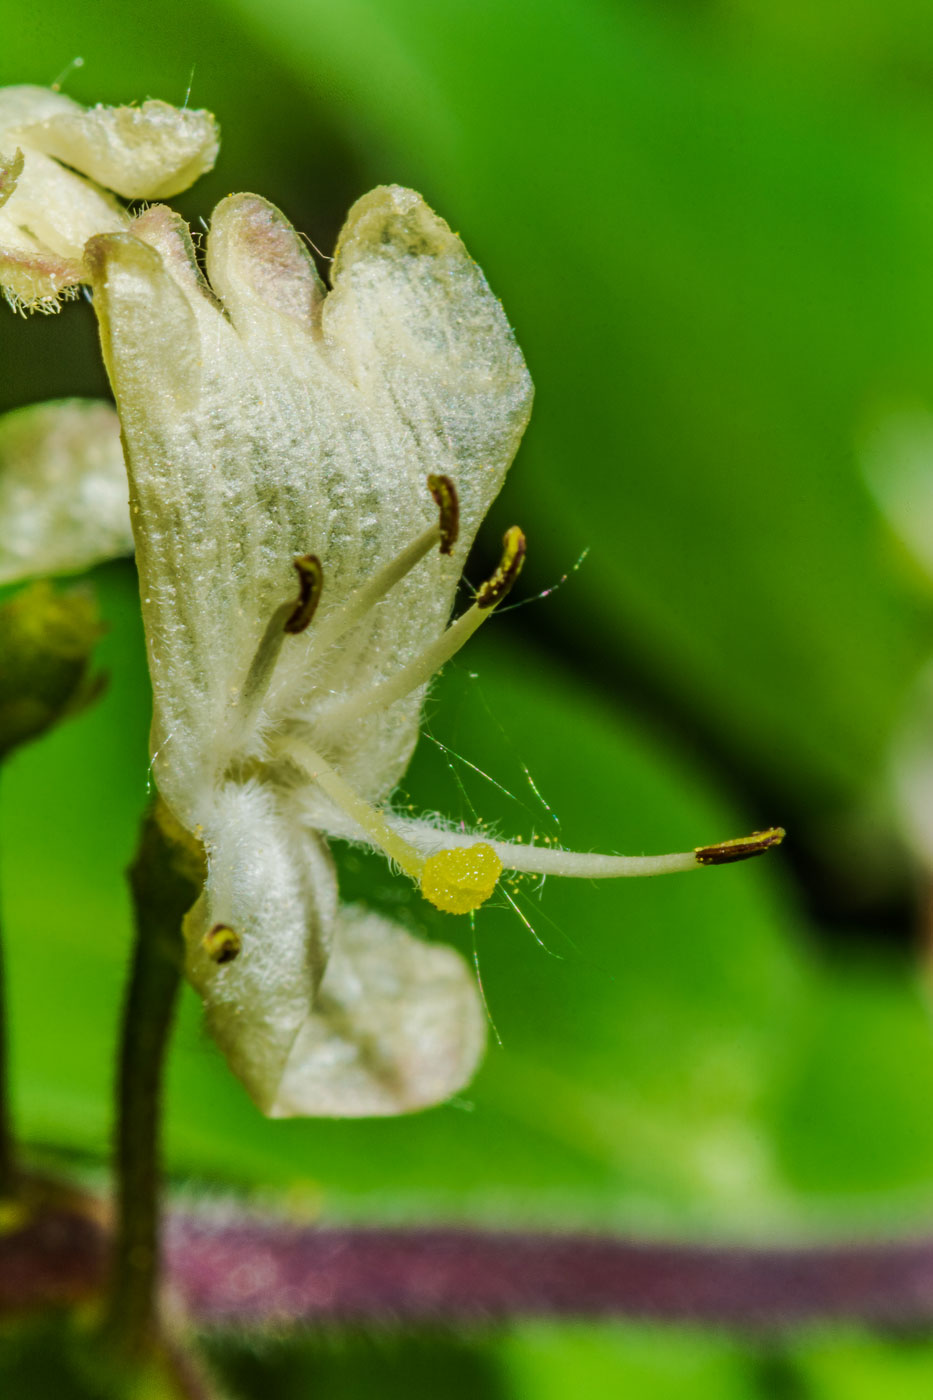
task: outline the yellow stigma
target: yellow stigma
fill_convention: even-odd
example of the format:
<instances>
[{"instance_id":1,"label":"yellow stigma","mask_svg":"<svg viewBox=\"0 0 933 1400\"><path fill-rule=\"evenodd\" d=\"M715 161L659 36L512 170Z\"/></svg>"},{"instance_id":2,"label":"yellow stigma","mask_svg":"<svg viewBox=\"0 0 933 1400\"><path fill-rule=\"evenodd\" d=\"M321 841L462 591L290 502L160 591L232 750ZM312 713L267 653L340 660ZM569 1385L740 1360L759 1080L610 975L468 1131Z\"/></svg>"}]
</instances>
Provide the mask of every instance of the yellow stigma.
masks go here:
<instances>
[{"instance_id":1,"label":"yellow stigma","mask_svg":"<svg viewBox=\"0 0 933 1400\"><path fill-rule=\"evenodd\" d=\"M503 868L502 862L492 847L484 842L473 845L442 850L428 857L425 861L420 880L421 892L426 899L440 910L453 913L467 913L481 906L491 896Z\"/></svg>"}]
</instances>

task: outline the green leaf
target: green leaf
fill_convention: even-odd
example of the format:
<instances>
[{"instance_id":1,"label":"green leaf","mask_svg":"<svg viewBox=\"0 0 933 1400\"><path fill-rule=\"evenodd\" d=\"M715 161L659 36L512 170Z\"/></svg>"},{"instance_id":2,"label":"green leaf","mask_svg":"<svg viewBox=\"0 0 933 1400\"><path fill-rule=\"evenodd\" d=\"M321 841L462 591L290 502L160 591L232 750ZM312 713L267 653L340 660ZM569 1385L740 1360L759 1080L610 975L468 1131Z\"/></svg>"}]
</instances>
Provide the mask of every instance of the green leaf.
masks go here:
<instances>
[{"instance_id":1,"label":"green leaf","mask_svg":"<svg viewBox=\"0 0 933 1400\"><path fill-rule=\"evenodd\" d=\"M739 1347L724 1338L686 1329L609 1325L599 1326L528 1324L517 1328L496 1347L510 1397L534 1396L538 1400L564 1400L568 1395L607 1394L652 1396L652 1400L703 1400L750 1400L749 1369Z\"/></svg>"},{"instance_id":2,"label":"green leaf","mask_svg":"<svg viewBox=\"0 0 933 1400\"><path fill-rule=\"evenodd\" d=\"M926 1400L933 1386L933 1349L927 1337L920 1335L880 1340L851 1329L840 1332L820 1332L802 1342L794 1357L796 1371L803 1393L815 1400L874 1400L883 1395L888 1400Z\"/></svg>"},{"instance_id":3,"label":"green leaf","mask_svg":"<svg viewBox=\"0 0 933 1400\"><path fill-rule=\"evenodd\" d=\"M614 1325L590 1326L551 1322L513 1325L463 1340L441 1333L359 1335L344 1331L266 1346L257 1358L233 1338L211 1343L213 1358L244 1400L263 1400L273 1386L277 1400L304 1400L309 1393L325 1394L329 1400L398 1400L418 1393L490 1400L563 1400L572 1395L644 1395L659 1400L752 1400L749 1369L738 1344L686 1329L659 1329Z\"/></svg>"}]
</instances>

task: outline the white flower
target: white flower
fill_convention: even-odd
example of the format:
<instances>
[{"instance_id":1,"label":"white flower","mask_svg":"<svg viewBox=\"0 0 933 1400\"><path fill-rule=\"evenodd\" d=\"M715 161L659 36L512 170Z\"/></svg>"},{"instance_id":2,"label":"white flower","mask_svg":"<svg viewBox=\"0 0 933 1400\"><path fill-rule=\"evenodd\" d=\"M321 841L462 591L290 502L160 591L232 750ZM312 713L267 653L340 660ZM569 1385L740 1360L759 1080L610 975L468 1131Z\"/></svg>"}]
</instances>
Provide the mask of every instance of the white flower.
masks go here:
<instances>
[{"instance_id":1,"label":"white flower","mask_svg":"<svg viewBox=\"0 0 933 1400\"><path fill-rule=\"evenodd\" d=\"M84 243L93 235L128 228L129 217L107 190L129 199L164 199L186 188L214 164L218 146L217 126L209 112L177 109L159 101L147 101L139 107L83 107L57 91L21 85L0 89L0 288L15 309L54 311L62 294L72 294L83 279L82 258Z\"/></svg>"},{"instance_id":2,"label":"white flower","mask_svg":"<svg viewBox=\"0 0 933 1400\"><path fill-rule=\"evenodd\" d=\"M386 806L416 743L428 680L491 612L518 572L525 544L519 530L508 531L502 566L462 617L446 626L464 556L517 448L531 406L531 381L500 306L455 234L413 192L392 186L375 190L355 204L339 241L328 295L299 236L275 208L253 195L231 196L215 210L200 273L186 225L164 207L148 210L127 233L93 239L87 254L106 360L122 423L154 698L153 764L161 795L184 826L202 838L209 858L206 888L187 921L188 975L204 999L209 1028L257 1104L268 1114L371 1115L415 1110L448 1097L469 1079L483 1050L484 1018L471 973L452 949L424 944L376 913L339 907L325 837L338 836L380 847L439 907L457 912L477 907L491 894L502 867L592 876L653 873L749 855L778 839L774 833L729 847L652 859L583 855L483 840L397 817Z\"/></svg>"}]
</instances>

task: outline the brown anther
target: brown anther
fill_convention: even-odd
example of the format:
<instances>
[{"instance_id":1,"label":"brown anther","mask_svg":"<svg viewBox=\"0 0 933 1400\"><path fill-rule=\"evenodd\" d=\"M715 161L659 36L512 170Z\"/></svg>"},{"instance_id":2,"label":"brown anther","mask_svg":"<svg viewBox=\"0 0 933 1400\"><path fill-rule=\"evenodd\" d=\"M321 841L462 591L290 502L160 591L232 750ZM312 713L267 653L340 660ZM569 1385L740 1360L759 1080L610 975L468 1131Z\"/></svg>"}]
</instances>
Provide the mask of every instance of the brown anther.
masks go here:
<instances>
[{"instance_id":1,"label":"brown anther","mask_svg":"<svg viewBox=\"0 0 933 1400\"><path fill-rule=\"evenodd\" d=\"M234 929L222 923L217 923L203 936L202 945L207 955L217 964L225 964L234 960L239 954L241 950L241 939Z\"/></svg>"},{"instance_id":2,"label":"brown anther","mask_svg":"<svg viewBox=\"0 0 933 1400\"><path fill-rule=\"evenodd\" d=\"M731 863L755 857L780 844L784 840L785 832L783 828L775 827L743 837L696 849L695 856L699 865L719 865Z\"/></svg>"},{"instance_id":3,"label":"brown anther","mask_svg":"<svg viewBox=\"0 0 933 1400\"><path fill-rule=\"evenodd\" d=\"M455 484L449 476L432 474L427 477L428 488L439 510L440 554L450 555L458 537L459 531L459 502Z\"/></svg>"},{"instance_id":4,"label":"brown anther","mask_svg":"<svg viewBox=\"0 0 933 1400\"><path fill-rule=\"evenodd\" d=\"M482 610L496 606L508 594L515 582L523 566L526 550L526 540L521 528L514 526L509 528L503 538L503 554L497 569L489 579L480 586L475 597L475 605Z\"/></svg>"},{"instance_id":5,"label":"brown anther","mask_svg":"<svg viewBox=\"0 0 933 1400\"><path fill-rule=\"evenodd\" d=\"M289 634L299 634L305 630L311 621L319 602L323 584L323 571L320 561L316 555L297 556L293 562L299 577L299 594L296 606L284 624L284 631Z\"/></svg>"}]
</instances>

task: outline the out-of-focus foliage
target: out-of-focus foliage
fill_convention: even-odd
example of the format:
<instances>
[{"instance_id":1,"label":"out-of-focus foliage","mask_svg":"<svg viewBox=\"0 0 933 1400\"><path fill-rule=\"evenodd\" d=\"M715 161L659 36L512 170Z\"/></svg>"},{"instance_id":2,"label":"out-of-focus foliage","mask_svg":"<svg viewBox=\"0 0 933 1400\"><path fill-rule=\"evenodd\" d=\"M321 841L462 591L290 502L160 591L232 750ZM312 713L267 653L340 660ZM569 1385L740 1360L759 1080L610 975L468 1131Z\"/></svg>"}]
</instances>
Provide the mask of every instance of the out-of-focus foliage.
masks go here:
<instances>
[{"instance_id":1,"label":"out-of-focus foliage","mask_svg":"<svg viewBox=\"0 0 933 1400\"><path fill-rule=\"evenodd\" d=\"M376 1124L264 1123L252 1111L185 1005L170 1079L169 1157L179 1179L261 1189L279 1207L369 1220L446 1218L604 1225L735 1237L926 1226L933 1215L933 1038L919 983L903 958L852 954L884 893L908 894L882 789L890 736L933 636L929 595L877 513L858 469L859 448L889 416L930 407L933 378L933 29L917 0L814 8L735 0L692 6L594 0L485 0L443 6L420 0L211 0L194 8L50 0L3 35L2 81L47 82L78 53L86 62L65 84L82 101L160 97L216 110L224 133L219 167L180 202L194 221L231 188L273 198L326 255L349 201L380 180L414 184L464 237L514 322L539 389L533 425L490 528L521 520L532 543L525 597L587 559L558 592L497 622L436 690L427 737L406 783L413 805L498 823L509 833L557 835L576 846L632 851L679 848L793 817L798 867L836 869L838 887L799 889L782 854L754 866L620 885L554 882L476 917L475 941L484 988L501 1037L467 1101L413 1119ZM147 690L129 566L98 573L112 630L101 651L114 680L104 704L10 764L0 813L19 1120L32 1141L101 1160L109 1127L108 1084L129 917L121 876L146 796ZM927 1395L933 1378L930 1347L834 1336L760 1350L694 1334L623 1328L517 1328L502 1337L375 1345L344 1338L299 1351L226 1357L245 1393L348 1395L408 1393L419 1376L470 1378L470 1394L540 1400L566 1393L848 1397ZM0 409L56 395L103 392L88 307L74 306L53 322L0 321ZM346 853L342 887L446 939L452 933L376 861ZM861 918L827 964L807 902Z\"/></svg>"}]
</instances>

